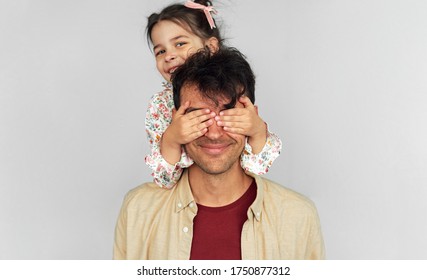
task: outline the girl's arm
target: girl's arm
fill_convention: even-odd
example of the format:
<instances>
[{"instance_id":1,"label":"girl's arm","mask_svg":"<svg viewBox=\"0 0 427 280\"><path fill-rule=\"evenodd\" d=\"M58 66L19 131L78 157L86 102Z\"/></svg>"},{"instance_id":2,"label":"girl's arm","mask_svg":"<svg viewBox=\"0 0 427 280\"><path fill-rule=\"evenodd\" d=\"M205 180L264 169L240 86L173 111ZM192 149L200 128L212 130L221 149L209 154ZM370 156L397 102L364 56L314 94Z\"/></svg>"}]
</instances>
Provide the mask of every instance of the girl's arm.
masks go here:
<instances>
[{"instance_id":1,"label":"girl's arm","mask_svg":"<svg viewBox=\"0 0 427 280\"><path fill-rule=\"evenodd\" d=\"M269 169L272 165L274 161L280 154L282 147L282 143L278 136L271 132L267 131L267 139L263 148L261 152L257 153L256 154L252 152L252 148L247 141L243 152L241 158L241 165L243 169L250 172L255 174L260 175L267 173Z\"/></svg>"},{"instance_id":2,"label":"girl's arm","mask_svg":"<svg viewBox=\"0 0 427 280\"><path fill-rule=\"evenodd\" d=\"M166 87L163 91L153 96L150 101L146 116L145 122L147 135L150 146L150 154L145 157L145 161L151 170L151 174L154 178L154 182L160 186L160 187L171 188L177 183L182 173L182 169L189 166L193 163L181 148L181 158L176 164L170 164L165 160L160 151L161 140L164 132L171 122L172 118L172 111L174 107L172 94L170 87Z\"/></svg>"}]
</instances>

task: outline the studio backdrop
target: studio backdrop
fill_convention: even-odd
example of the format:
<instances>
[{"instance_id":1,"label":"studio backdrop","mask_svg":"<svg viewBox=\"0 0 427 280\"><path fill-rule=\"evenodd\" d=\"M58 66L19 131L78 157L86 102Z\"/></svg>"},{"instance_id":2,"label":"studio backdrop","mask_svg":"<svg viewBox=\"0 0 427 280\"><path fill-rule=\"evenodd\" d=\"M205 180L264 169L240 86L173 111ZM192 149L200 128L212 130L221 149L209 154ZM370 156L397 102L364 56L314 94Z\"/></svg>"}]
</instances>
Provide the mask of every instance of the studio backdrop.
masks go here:
<instances>
[{"instance_id":1,"label":"studio backdrop","mask_svg":"<svg viewBox=\"0 0 427 280\"><path fill-rule=\"evenodd\" d=\"M266 176L309 197L317 204L329 259L427 259L427 253L427 51L427 2L420 0L351 0L291 1L213 0L226 45L235 46L246 55L256 74L256 102L261 116L283 141L283 151ZM152 179L143 158L149 151L144 125L145 113L150 97L161 89L162 78L156 70L154 58L145 36L146 17L173 1L102 0L76 1L35 0L0 1L0 259L111 259L115 224L122 201L127 191Z\"/></svg>"}]
</instances>

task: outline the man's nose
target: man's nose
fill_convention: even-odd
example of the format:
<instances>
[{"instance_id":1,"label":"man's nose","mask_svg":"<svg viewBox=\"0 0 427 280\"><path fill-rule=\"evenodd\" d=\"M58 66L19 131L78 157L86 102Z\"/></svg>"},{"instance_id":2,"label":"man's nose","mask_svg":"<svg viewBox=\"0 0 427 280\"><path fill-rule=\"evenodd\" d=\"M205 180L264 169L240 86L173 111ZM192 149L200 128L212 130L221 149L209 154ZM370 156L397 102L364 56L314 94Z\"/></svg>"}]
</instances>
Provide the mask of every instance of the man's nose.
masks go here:
<instances>
[{"instance_id":1,"label":"man's nose","mask_svg":"<svg viewBox=\"0 0 427 280\"><path fill-rule=\"evenodd\" d=\"M208 130L205 134L206 137L212 140L215 140L220 138L224 133L223 127L219 126L218 126L216 121L214 121L214 122L210 127L209 125Z\"/></svg>"}]
</instances>

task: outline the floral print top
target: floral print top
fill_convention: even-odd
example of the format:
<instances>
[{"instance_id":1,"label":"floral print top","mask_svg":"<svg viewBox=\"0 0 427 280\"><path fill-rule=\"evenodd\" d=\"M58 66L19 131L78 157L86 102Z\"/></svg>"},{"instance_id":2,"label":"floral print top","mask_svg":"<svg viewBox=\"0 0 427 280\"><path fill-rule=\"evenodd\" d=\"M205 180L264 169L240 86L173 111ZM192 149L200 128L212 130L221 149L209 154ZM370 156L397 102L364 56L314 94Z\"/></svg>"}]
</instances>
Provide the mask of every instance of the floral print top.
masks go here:
<instances>
[{"instance_id":1,"label":"floral print top","mask_svg":"<svg viewBox=\"0 0 427 280\"><path fill-rule=\"evenodd\" d=\"M150 154L145 157L145 161L152 171L152 175L155 183L164 188L173 188L181 176L183 169L192 165L193 161L182 148L181 159L175 165L169 164L162 156L160 152L160 141L163 133L170 124L172 120L172 111L174 107L172 88L170 83L163 83L164 90L156 94L151 98L147 112L145 122L147 135L151 150ZM245 147L240 160L242 168L246 171L259 175L267 173L273 162L280 154L282 146L281 140L274 134L268 131L266 143L262 151L258 154L253 154L251 146L246 142Z\"/></svg>"}]
</instances>

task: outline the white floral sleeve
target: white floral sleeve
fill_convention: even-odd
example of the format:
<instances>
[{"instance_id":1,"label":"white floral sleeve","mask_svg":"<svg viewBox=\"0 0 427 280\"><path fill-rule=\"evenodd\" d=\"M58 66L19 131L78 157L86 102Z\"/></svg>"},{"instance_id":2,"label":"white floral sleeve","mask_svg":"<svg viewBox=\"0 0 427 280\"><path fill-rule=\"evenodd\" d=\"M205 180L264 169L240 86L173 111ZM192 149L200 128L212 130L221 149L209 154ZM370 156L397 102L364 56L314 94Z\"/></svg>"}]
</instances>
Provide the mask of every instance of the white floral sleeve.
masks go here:
<instances>
[{"instance_id":1,"label":"white floral sleeve","mask_svg":"<svg viewBox=\"0 0 427 280\"><path fill-rule=\"evenodd\" d=\"M183 149L182 152L180 161L174 165L168 163L163 157L160 152L160 141L163 134L166 129L170 124L172 119L172 110L174 106L172 90L170 84L164 83L164 90L156 94L151 98L148 109L146 113L145 123L148 140L151 147L150 154L145 157L146 164L150 167L155 183L162 187L171 188L177 183L182 173L183 168L189 167L193 162L186 154Z\"/></svg>"},{"instance_id":2,"label":"white floral sleeve","mask_svg":"<svg viewBox=\"0 0 427 280\"><path fill-rule=\"evenodd\" d=\"M145 123L148 140L151 147L150 154L145 157L145 161L151 170L155 183L164 188L170 188L174 187L181 176L183 169L192 165L193 161L182 148L180 161L174 165L168 163L163 157L160 152L160 141L163 134L166 129L170 124L172 120L172 111L174 106L172 89L170 83L163 83L164 90L156 94L151 98L146 115ZM243 169L252 173L259 175L267 173L273 162L280 154L282 146L281 140L274 134L268 131L266 143L262 151L258 154L253 154L251 146L246 141L245 148L241 157L241 165Z\"/></svg>"},{"instance_id":3,"label":"white floral sleeve","mask_svg":"<svg viewBox=\"0 0 427 280\"><path fill-rule=\"evenodd\" d=\"M243 169L250 172L255 174L260 175L267 173L269 169L272 165L274 161L280 154L282 147L282 143L278 136L271 132L267 131L267 136L266 143L263 148L261 152L257 154L252 154L252 148L246 140L245 148L242 154L240 162Z\"/></svg>"}]
</instances>

